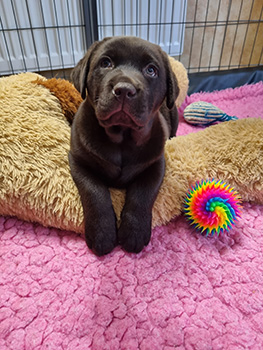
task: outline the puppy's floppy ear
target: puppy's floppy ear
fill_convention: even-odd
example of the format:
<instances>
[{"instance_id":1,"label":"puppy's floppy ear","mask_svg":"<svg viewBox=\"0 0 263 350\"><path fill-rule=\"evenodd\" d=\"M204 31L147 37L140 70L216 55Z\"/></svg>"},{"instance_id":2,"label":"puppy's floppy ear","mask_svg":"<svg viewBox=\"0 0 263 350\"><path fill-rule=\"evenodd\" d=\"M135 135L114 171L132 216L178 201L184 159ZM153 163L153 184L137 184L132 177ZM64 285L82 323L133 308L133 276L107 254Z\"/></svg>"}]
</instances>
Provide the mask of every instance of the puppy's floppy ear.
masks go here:
<instances>
[{"instance_id":1,"label":"puppy's floppy ear","mask_svg":"<svg viewBox=\"0 0 263 350\"><path fill-rule=\"evenodd\" d=\"M166 104L168 109L172 109L174 107L177 96L178 98L179 93L179 89L177 79L171 67L168 56L165 52L163 52L165 69L166 69L166 82L167 86L166 99Z\"/></svg>"},{"instance_id":2,"label":"puppy's floppy ear","mask_svg":"<svg viewBox=\"0 0 263 350\"><path fill-rule=\"evenodd\" d=\"M99 44L98 40L92 44L83 58L79 61L77 65L73 70L71 74L71 79L76 89L80 92L83 99L87 98L86 97L87 81L87 77L89 72L90 66L90 61L93 54L97 48Z\"/></svg>"}]
</instances>

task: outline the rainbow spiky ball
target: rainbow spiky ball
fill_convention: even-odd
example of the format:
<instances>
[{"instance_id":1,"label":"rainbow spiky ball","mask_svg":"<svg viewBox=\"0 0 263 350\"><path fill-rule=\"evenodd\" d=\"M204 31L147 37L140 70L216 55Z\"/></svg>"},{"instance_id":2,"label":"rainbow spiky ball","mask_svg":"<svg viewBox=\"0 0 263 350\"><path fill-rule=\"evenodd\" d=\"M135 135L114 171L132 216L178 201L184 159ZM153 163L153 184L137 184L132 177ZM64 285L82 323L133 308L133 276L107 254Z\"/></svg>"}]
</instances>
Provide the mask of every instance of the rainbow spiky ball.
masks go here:
<instances>
[{"instance_id":1,"label":"rainbow spiky ball","mask_svg":"<svg viewBox=\"0 0 263 350\"><path fill-rule=\"evenodd\" d=\"M191 225L193 225L204 234L209 235L219 234L230 230L240 216L241 210L241 202L240 197L236 191L224 182L213 180L207 180L196 183L196 185L191 187L186 196L184 202L184 212Z\"/></svg>"}]
</instances>

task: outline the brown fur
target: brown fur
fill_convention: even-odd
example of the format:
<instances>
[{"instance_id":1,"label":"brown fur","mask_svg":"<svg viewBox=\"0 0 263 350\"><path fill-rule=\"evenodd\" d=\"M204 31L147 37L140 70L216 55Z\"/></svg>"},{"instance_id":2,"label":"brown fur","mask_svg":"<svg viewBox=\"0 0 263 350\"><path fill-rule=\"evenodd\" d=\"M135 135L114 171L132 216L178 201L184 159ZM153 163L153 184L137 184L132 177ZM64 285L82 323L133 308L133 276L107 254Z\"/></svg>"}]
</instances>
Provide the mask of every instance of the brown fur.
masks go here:
<instances>
[{"instance_id":1,"label":"brown fur","mask_svg":"<svg viewBox=\"0 0 263 350\"><path fill-rule=\"evenodd\" d=\"M78 188L83 207L85 224L85 236L88 247L99 255L107 254L119 243L126 251L138 253L148 244L151 236L152 209L164 176L165 169L164 148L166 139L175 135L178 123L178 117L175 101L179 94L177 79L170 65L168 55L159 46L135 37L112 37L93 44L84 57L73 70L72 79L84 100L75 116L71 131L71 144L69 159L72 176ZM119 228L116 224L116 219L108 186L116 188L126 188L126 197Z\"/></svg>"},{"instance_id":2,"label":"brown fur","mask_svg":"<svg viewBox=\"0 0 263 350\"><path fill-rule=\"evenodd\" d=\"M43 80L39 78L35 82L36 84L41 85L45 87L50 90L52 94L53 94L59 99L63 113L70 124L73 122L73 118L79 107L82 101L83 101L80 94L70 82L66 80L53 78L48 80Z\"/></svg>"}]
</instances>

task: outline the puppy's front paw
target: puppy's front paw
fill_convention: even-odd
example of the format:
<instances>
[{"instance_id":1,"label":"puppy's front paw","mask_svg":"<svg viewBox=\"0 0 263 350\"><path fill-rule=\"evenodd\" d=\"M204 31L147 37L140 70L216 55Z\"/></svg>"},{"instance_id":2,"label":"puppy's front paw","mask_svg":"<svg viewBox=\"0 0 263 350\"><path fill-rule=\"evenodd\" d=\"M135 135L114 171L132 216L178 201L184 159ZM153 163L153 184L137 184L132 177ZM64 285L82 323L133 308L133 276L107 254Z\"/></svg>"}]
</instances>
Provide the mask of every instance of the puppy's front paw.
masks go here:
<instances>
[{"instance_id":1,"label":"puppy's front paw","mask_svg":"<svg viewBox=\"0 0 263 350\"><path fill-rule=\"evenodd\" d=\"M132 215L127 217L123 217L118 233L119 244L128 252L138 253L149 243L151 235L151 218L149 218L142 220Z\"/></svg>"},{"instance_id":2,"label":"puppy's front paw","mask_svg":"<svg viewBox=\"0 0 263 350\"><path fill-rule=\"evenodd\" d=\"M86 242L88 246L96 255L101 256L109 253L116 247L117 243L117 241L116 224L112 225L113 224L105 225L98 224L96 228L94 225L88 225L88 223L86 223L85 236Z\"/></svg>"}]
</instances>

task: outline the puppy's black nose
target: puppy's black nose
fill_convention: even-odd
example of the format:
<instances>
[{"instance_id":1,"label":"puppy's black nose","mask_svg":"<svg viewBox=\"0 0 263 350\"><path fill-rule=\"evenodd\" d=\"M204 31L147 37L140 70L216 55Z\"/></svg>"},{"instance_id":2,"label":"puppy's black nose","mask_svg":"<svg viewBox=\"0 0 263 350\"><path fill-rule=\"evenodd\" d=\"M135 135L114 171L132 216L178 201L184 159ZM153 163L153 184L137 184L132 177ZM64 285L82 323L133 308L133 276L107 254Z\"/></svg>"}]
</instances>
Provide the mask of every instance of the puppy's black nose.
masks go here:
<instances>
[{"instance_id":1,"label":"puppy's black nose","mask_svg":"<svg viewBox=\"0 0 263 350\"><path fill-rule=\"evenodd\" d=\"M124 82L118 82L113 88L112 92L114 96L118 99L125 99L123 98L131 99L135 97L137 92L136 93L136 89L132 84Z\"/></svg>"}]
</instances>

